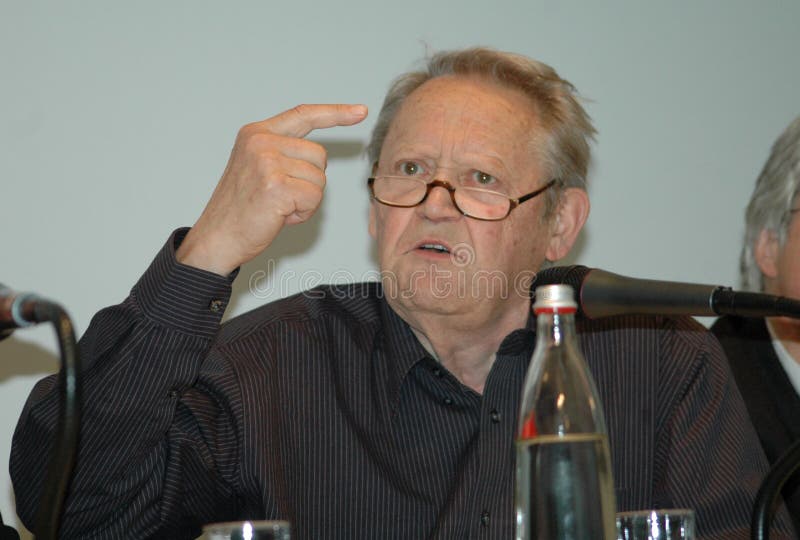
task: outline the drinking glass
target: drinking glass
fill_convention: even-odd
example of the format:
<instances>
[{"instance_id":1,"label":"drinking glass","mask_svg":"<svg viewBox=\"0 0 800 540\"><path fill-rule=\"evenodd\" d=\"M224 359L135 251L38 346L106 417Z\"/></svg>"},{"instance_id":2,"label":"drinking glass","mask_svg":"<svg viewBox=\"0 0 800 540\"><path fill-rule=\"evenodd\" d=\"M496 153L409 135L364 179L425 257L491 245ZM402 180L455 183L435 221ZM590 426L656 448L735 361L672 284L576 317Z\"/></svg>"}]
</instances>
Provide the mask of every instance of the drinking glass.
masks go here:
<instances>
[{"instance_id":1,"label":"drinking glass","mask_svg":"<svg viewBox=\"0 0 800 540\"><path fill-rule=\"evenodd\" d=\"M695 540L695 523L694 512L689 509L658 509L617 513L617 536L618 540Z\"/></svg>"},{"instance_id":2,"label":"drinking glass","mask_svg":"<svg viewBox=\"0 0 800 540\"><path fill-rule=\"evenodd\" d=\"M203 526L203 540L290 540L290 524L286 521L241 521L237 522L216 523Z\"/></svg>"}]
</instances>

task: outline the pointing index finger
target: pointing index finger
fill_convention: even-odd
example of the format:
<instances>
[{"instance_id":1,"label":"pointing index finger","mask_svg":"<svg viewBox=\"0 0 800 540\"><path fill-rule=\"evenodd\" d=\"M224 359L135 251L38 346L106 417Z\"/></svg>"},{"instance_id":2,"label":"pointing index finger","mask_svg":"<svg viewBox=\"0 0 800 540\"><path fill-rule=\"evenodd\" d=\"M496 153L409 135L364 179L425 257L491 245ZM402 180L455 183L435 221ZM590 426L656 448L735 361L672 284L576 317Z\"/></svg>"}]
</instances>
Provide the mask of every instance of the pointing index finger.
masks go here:
<instances>
[{"instance_id":1,"label":"pointing index finger","mask_svg":"<svg viewBox=\"0 0 800 540\"><path fill-rule=\"evenodd\" d=\"M306 104L297 106L262 122L265 128L274 133L291 137L306 137L312 130L340 126L347 126L359 123L367 116L368 111L366 105L330 104Z\"/></svg>"}]
</instances>

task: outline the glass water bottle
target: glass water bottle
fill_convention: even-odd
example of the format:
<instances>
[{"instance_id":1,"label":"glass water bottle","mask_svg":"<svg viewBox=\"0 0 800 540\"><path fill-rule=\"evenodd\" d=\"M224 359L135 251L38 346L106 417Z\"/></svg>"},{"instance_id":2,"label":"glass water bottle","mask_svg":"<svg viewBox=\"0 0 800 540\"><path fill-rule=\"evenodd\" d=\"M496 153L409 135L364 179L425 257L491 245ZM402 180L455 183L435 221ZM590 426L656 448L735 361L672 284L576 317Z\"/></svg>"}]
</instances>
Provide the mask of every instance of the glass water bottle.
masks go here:
<instances>
[{"instance_id":1,"label":"glass water bottle","mask_svg":"<svg viewBox=\"0 0 800 540\"><path fill-rule=\"evenodd\" d=\"M548 285L536 289L533 309L537 317L537 340L523 389L516 446L516 536L518 540L529 539L560 540L615 539L615 501L608 438L596 387L577 343L574 316L577 308L572 288L566 285Z\"/></svg>"}]
</instances>

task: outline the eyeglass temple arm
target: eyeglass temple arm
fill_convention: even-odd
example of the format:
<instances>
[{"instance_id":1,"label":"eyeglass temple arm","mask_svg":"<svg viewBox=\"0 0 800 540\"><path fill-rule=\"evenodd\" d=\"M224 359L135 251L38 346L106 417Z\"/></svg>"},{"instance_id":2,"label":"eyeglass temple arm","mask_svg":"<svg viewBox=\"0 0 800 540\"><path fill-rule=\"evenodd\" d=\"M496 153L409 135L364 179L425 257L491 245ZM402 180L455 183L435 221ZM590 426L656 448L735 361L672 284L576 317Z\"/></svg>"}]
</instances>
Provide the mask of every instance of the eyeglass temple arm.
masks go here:
<instances>
[{"instance_id":1,"label":"eyeglass temple arm","mask_svg":"<svg viewBox=\"0 0 800 540\"><path fill-rule=\"evenodd\" d=\"M557 179L553 179L540 188L532 192L520 197L516 199L511 199L513 206L516 206L524 202L537 196L551 187L559 181Z\"/></svg>"}]
</instances>

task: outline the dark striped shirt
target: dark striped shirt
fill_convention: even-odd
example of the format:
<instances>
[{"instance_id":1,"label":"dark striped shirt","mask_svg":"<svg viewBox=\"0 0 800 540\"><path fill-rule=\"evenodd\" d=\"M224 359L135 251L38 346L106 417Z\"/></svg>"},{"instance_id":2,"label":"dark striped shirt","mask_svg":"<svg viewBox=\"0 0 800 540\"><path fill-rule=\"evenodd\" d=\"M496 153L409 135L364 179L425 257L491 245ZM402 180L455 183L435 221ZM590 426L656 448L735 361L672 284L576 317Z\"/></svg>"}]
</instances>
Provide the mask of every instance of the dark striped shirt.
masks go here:
<instances>
[{"instance_id":1,"label":"dark striped shirt","mask_svg":"<svg viewBox=\"0 0 800 540\"><path fill-rule=\"evenodd\" d=\"M79 456L61 529L65 538L194 538L203 523L244 519L283 518L292 522L296 538L512 539L514 442L521 387L534 344L533 326L513 332L501 344L482 396L467 388L427 354L407 325L387 305L376 282L319 288L259 308L219 327L219 321L230 294L230 280L177 264L173 256L180 234L168 243L123 304L99 312L80 343L85 367L84 419ZM747 538L750 507L766 465L716 341L692 320L632 317L578 322L581 344L598 386L609 429L618 508L689 507L696 509L700 538ZM58 405L52 376L38 384L27 403L14 438L11 467L20 517L31 528Z\"/></svg>"}]
</instances>

